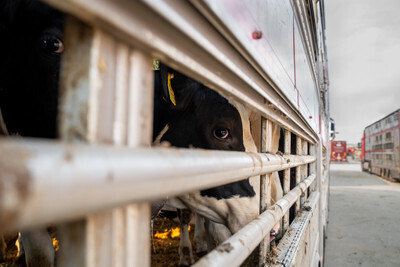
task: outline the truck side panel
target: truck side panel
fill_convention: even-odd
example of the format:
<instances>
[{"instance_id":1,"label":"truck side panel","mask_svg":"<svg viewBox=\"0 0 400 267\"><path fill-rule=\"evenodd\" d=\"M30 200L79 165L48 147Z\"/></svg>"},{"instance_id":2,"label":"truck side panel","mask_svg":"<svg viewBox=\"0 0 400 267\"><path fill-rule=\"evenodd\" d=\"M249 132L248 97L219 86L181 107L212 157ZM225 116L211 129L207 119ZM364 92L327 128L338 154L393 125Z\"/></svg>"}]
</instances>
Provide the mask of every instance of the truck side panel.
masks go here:
<instances>
[{"instance_id":1,"label":"truck side panel","mask_svg":"<svg viewBox=\"0 0 400 267\"><path fill-rule=\"evenodd\" d=\"M364 132L365 154L362 163L363 170L367 170L375 174L389 179L398 180L400 179L400 149L399 145L400 141L400 110L398 110L365 128Z\"/></svg>"}]
</instances>

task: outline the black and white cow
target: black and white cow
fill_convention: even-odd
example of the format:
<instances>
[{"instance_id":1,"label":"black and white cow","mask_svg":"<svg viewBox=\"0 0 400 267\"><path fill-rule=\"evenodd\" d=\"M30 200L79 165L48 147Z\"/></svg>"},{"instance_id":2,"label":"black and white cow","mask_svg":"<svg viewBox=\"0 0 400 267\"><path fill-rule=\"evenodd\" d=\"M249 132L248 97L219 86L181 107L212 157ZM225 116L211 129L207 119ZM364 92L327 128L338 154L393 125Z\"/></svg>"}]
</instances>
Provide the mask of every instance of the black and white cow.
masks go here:
<instances>
[{"instance_id":1,"label":"black and white cow","mask_svg":"<svg viewBox=\"0 0 400 267\"><path fill-rule=\"evenodd\" d=\"M163 133L156 138L156 143L167 141L173 146L179 147L254 152L258 152L250 131L249 116L246 109L240 104L229 100L216 92L168 67L161 64L160 70L156 72L155 87L155 109L154 130ZM213 242L220 243L255 218L259 212L259 177L253 177L244 180L187 194L168 200L167 205L182 209L189 209L205 218L206 231L211 232L214 237L213 241L203 235L202 243L208 242L208 250L214 246ZM189 265L193 263L190 242L183 240L186 229L182 229L180 253L180 265ZM274 198L278 198L282 195L279 191L279 176L277 181L273 179L274 192L278 192ZM196 219L196 230L203 227L202 219L199 215ZM188 224L187 218L182 224ZM278 144L279 136L279 132L276 140ZM163 131L160 129L166 125ZM182 247L187 245L189 249Z\"/></svg>"},{"instance_id":2,"label":"black and white cow","mask_svg":"<svg viewBox=\"0 0 400 267\"><path fill-rule=\"evenodd\" d=\"M159 70L155 72L155 98L154 121L154 133L163 132L157 138L155 133L153 137L157 143L167 141L173 146L180 147L240 151L245 151L243 140L243 129L241 115L237 109L225 98L216 92L178 72L161 64ZM198 199L184 204L176 199L169 201L170 205L184 209L189 208L208 219L212 217L216 221L225 225L229 217L238 218L237 213L241 213L240 218L255 217L258 213L257 194L247 178L246 180L200 191ZM183 226L180 250L180 265L188 265L193 263L191 248L187 249L190 244L185 238L189 221L188 213L183 210L179 212ZM245 206L241 212L233 211L246 201L254 202L249 206L256 208L252 211ZM232 202L230 210L221 206ZM231 201L235 198L240 198L240 201ZM252 212L250 216L245 215L248 211ZM199 223L196 227L196 231L200 228ZM211 209L202 210L206 207L211 207ZM225 212L225 215L220 215L219 212ZM201 204L202 199L207 203ZM197 216L198 221L203 220ZM202 249L206 249L203 245Z\"/></svg>"},{"instance_id":3,"label":"black and white cow","mask_svg":"<svg viewBox=\"0 0 400 267\"><path fill-rule=\"evenodd\" d=\"M56 138L57 134L58 77L59 73L60 59L64 49L63 40L63 26L64 16L59 12L35 0L2 0L0 4L0 108L2 117L0 121L0 131L2 135L19 135L29 137ZM25 249L26 260L27 266L54 266L54 250L52 241L46 230L41 230L30 232L22 232L20 241Z\"/></svg>"}]
</instances>

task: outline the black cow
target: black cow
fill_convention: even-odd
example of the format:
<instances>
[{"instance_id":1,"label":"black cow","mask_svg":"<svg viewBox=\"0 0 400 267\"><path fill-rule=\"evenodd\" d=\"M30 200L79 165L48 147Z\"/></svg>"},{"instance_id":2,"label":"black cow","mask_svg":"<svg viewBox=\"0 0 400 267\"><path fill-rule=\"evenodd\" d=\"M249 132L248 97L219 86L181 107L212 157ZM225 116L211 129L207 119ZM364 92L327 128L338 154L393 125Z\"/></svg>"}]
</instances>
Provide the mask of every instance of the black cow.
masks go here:
<instances>
[{"instance_id":1,"label":"black cow","mask_svg":"<svg viewBox=\"0 0 400 267\"><path fill-rule=\"evenodd\" d=\"M17 134L23 136L53 138L57 137L57 115L58 81L60 57L64 49L62 32L64 17L61 13L37 1L29 0L9 0L0 2L0 34L1 38L0 47L0 106L5 124L10 134Z\"/></svg>"},{"instance_id":2,"label":"black cow","mask_svg":"<svg viewBox=\"0 0 400 267\"><path fill-rule=\"evenodd\" d=\"M0 118L0 131L2 135L18 135L29 137L57 138L57 131L58 85L60 60L64 48L63 41L63 29L64 15L57 11L37 1L31 0L2 0L0 6L0 107L2 118ZM42 229L38 231L21 233L21 240L25 250L27 266L54 266L54 251L51 239L46 230Z\"/></svg>"},{"instance_id":3,"label":"black cow","mask_svg":"<svg viewBox=\"0 0 400 267\"><path fill-rule=\"evenodd\" d=\"M196 148L238 151L245 151L244 132L247 139L250 138L248 116L241 104L233 104L224 97L200 83L160 63L160 68L155 74L155 93L154 128L155 132L153 136L157 143L165 141L176 147ZM207 230L219 229L215 237L218 242L224 241L230 234L235 232L258 215L258 190L248 179L183 195L168 201L169 205L178 208L188 208L206 218ZM181 216L183 226L180 250L180 265L189 265L193 263L193 259L191 255L191 246L189 240L183 240L190 217L187 216L187 212L178 212ZM256 152L254 143L252 139L247 141L252 144L252 148L246 151ZM157 136L158 131L163 133ZM201 226L196 225L196 230ZM203 239L203 243L208 240Z\"/></svg>"}]
</instances>

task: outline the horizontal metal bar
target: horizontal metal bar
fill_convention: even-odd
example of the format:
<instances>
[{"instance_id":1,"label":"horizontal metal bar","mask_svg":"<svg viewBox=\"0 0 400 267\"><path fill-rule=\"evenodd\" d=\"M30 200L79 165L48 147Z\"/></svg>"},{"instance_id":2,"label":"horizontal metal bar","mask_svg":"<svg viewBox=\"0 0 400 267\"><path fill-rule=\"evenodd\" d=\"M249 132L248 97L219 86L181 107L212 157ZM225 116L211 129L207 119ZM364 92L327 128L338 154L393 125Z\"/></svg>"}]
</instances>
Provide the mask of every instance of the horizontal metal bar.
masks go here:
<instances>
[{"instance_id":1,"label":"horizontal metal bar","mask_svg":"<svg viewBox=\"0 0 400 267\"><path fill-rule=\"evenodd\" d=\"M224 242L211 252L199 260L194 266L198 267L201 266L239 266L252 252L267 234L269 234L272 228L283 216L289 209L290 207L307 189L315 179L317 175L313 174L307 178L293 189L269 209L261 214L254 220L244 227L234 235Z\"/></svg>"},{"instance_id":2,"label":"horizontal metal bar","mask_svg":"<svg viewBox=\"0 0 400 267\"><path fill-rule=\"evenodd\" d=\"M316 157L308 156L281 155L254 153L167 148L128 148L94 145L62 143L24 139L0 138L0 216L0 230L13 230L48 223L58 222L83 216L91 212L128 203L153 200L167 196L172 196L195 190L208 188L254 176L314 162Z\"/></svg>"}]
</instances>

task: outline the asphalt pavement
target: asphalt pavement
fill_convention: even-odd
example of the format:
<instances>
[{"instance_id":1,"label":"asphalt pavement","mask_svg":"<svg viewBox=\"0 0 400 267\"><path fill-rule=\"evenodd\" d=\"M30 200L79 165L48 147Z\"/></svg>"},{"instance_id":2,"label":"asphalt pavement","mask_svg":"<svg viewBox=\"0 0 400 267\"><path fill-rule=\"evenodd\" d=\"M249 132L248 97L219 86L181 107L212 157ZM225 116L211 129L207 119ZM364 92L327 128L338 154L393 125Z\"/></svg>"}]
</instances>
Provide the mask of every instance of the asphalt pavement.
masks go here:
<instances>
[{"instance_id":1,"label":"asphalt pavement","mask_svg":"<svg viewBox=\"0 0 400 267\"><path fill-rule=\"evenodd\" d=\"M329 267L358 266L400 266L400 184L389 182L377 176L361 172L359 163L350 163L346 164L331 164L329 214L329 221L327 231L324 266Z\"/></svg>"}]
</instances>

